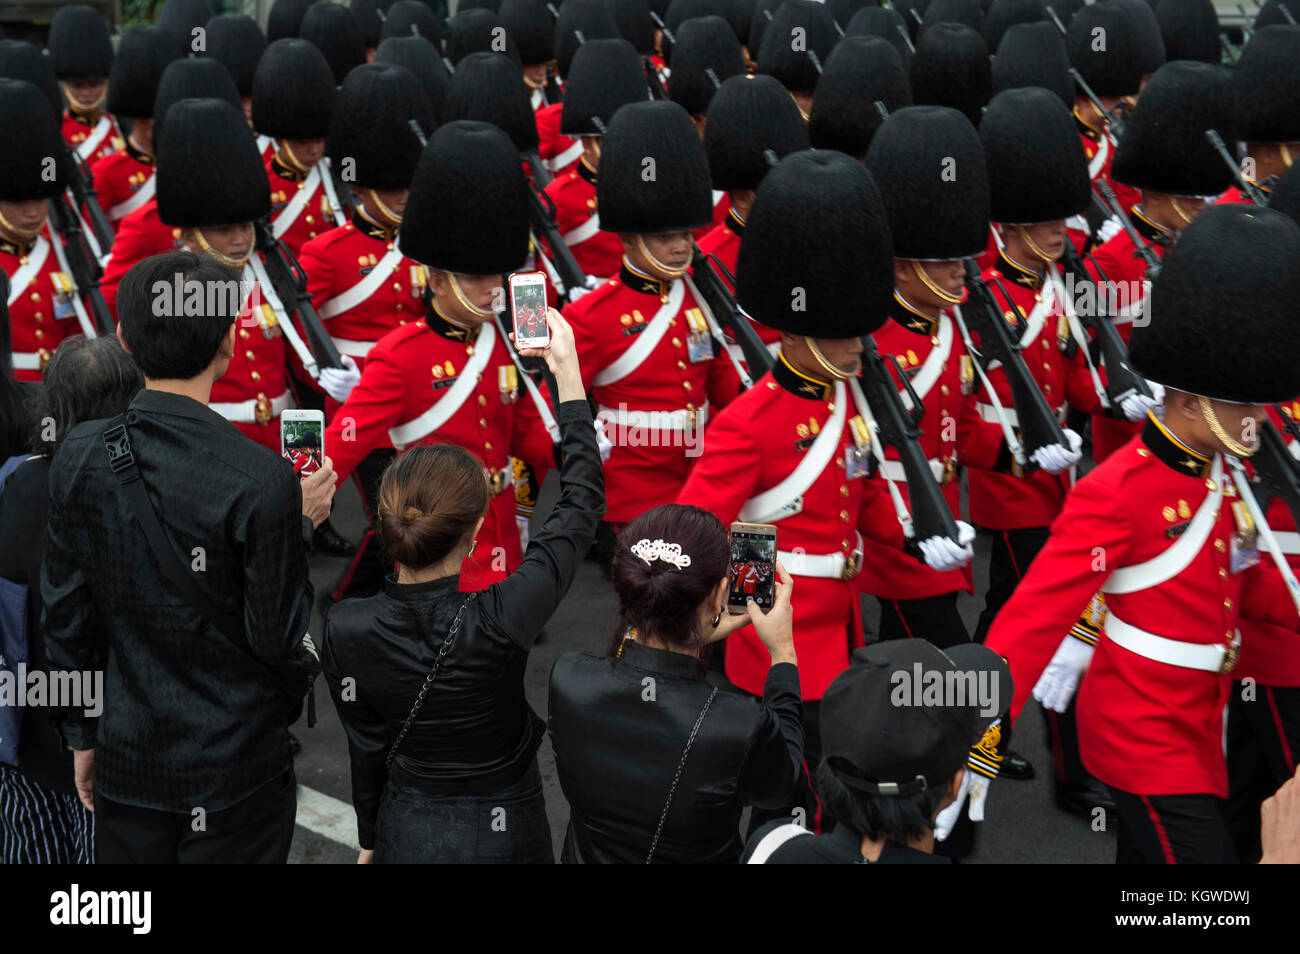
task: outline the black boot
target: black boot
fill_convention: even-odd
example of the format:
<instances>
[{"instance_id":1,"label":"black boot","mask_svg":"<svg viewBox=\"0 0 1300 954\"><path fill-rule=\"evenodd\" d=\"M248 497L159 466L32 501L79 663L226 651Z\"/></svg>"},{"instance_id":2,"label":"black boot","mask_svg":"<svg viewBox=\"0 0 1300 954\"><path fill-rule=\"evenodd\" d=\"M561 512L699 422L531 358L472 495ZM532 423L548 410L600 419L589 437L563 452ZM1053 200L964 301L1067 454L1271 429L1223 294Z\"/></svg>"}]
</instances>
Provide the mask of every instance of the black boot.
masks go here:
<instances>
[{"instance_id":1,"label":"black boot","mask_svg":"<svg viewBox=\"0 0 1300 954\"><path fill-rule=\"evenodd\" d=\"M321 554L338 557L351 557L356 551L356 546L345 539L333 528L330 522L326 520L317 527L313 534L313 551Z\"/></svg>"}]
</instances>

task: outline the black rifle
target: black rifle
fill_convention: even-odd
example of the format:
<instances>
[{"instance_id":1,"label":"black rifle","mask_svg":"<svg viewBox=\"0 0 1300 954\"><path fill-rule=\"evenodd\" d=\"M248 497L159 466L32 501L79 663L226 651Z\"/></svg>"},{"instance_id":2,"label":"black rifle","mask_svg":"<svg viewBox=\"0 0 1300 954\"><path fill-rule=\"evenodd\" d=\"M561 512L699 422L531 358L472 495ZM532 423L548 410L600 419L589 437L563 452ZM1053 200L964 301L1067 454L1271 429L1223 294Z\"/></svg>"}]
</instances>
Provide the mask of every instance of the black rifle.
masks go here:
<instances>
[{"instance_id":1,"label":"black rifle","mask_svg":"<svg viewBox=\"0 0 1300 954\"><path fill-rule=\"evenodd\" d=\"M980 335L980 341L972 356L986 372L992 361L999 361L1006 375L1018 421L1025 461L1016 461L1026 468L1030 465L1029 457L1040 448L1053 445L1070 448L1059 422L1024 362L1019 344L973 259L963 259L971 308L962 309L962 316L968 328ZM1018 311L1003 288L1003 295L1011 306L1013 315L1018 316Z\"/></svg>"},{"instance_id":2,"label":"black rifle","mask_svg":"<svg viewBox=\"0 0 1300 954\"><path fill-rule=\"evenodd\" d=\"M552 181L553 177L542 161L539 154L535 151L521 153L521 158L529 167L533 184L539 189L543 189Z\"/></svg>"},{"instance_id":3,"label":"black rifle","mask_svg":"<svg viewBox=\"0 0 1300 954\"><path fill-rule=\"evenodd\" d=\"M275 237L269 218L264 218L255 222L256 250L263 253L266 269L276 295L290 312L290 319L295 316L299 319L306 337L306 343L320 368L344 369L344 365L337 349L327 332L307 290L307 276L291 251Z\"/></svg>"},{"instance_id":4,"label":"black rifle","mask_svg":"<svg viewBox=\"0 0 1300 954\"><path fill-rule=\"evenodd\" d=\"M1262 207L1268 205L1267 200L1259 186L1247 179L1231 155L1219 133L1213 129L1207 129L1204 135L1232 172L1234 180L1239 188L1252 204Z\"/></svg>"},{"instance_id":5,"label":"black rifle","mask_svg":"<svg viewBox=\"0 0 1300 954\"><path fill-rule=\"evenodd\" d=\"M586 288L586 275L560 233L555 218L556 211L552 199L533 182L528 183L529 216L535 241L544 241L550 252L549 257L563 285L562 295L570 300L574 290ZM544 250L538 248L539 254Z\"/></svg>"},{"instance_id":6,"label":"black rifle","mask_svg":"<svg viewBox=\"0 0 1300 954\"><path fill-rule=\"evenodd\" d=\"M896 28L900 33L909 51L913 54L917 51L905 24L896 24Z\"/></svg>"},{"instance_id":7,"label":"black rifle","mask_svg":"<svg viewBox=\"0 0 1300 954\"><path fill-rule=\"evenodd\" d=\"M558 74L553 64L548 64L543 92L548 104L561 104L563 100L563 89L559 80Z\"/></svg>"},{"instance_id":8,"label":"black rifle","mask_svg":"<svg viewBox=\"0 0 1300 954\"><path fill-rule=\"evenodd\" d=\"M342 205L345 219L349 219L359 203L350 182L344 180L331 166L322 169L322 175L330 175L335 187L337 197Z\"/></svg>"},{"instance_id":9,"label":"black rifle","mask_svg":"<svg viewBox=\"0 0 1300 954\"><path fill-rule=\"evenodd\" d=\"M1282 499L1296 522L1300 525L1300 462L1293 457L1284 439L1271 420L1265 418L1259 429L1259 447L1249 460L1256 473L1258 487L1256 494L1261 510L1266 512L1271 501L1278 498ZM1295 424L1284 415L1280 408L1276 408L1292 437L1296 439Z\"/></svg>"},{"instance_id":10,"label":"black rifle","mask_svg":"<svg viewBox=\"0 0 1300 954\"><path fill-rule=\"evenodd\" d=\"M1142 259L1146 267L1147 277L1152 283L1157 279L1162 266L1160 260L1137 232L1127 214L1108 183L1098 178L1093 187L1100 193L1110 211L1118 218L1134 245L1134 256Z\"/></svg>"},{"instance_id":11,"label":"black rifle","mask_svg":"<svg viewBox=\"0 0 1300 954\"><path fill-rule=\"evenodd\" d=\"M722 279L722 273L726 272L725 266L713 255L707 255L695 244L692 259L692 279L705 304L721 326L729 332L742 350L751 378L755 380L768 371L773 363L773 357L758 335L749 319L740 308L734 296ZM734 287L734 279L727 273L727 278Z\"/></svg>"},{"instance_id":12,"label":"black rifle","mask_svg":"<svg viewBox=\"0 0 1300 954\"><path fill-rule=\"evenodd\" d=\"M93 178L85 161L74 148L65 146L67 154L70 177L69 188L71 189L74 202L73 211L79 206L84 208L95 239L102 251L106 252L113 244L114 232L103 209L99 203L93 183Z\"/></svg>"},{"instance_id":13,"label":"black rifle","mask_svg":"<svg viewBox=\"0 0 1300 954\"><path fill-rule=\"evenodd\" d=\"M642 61L649 90L653 99L660 101L669 99L668 91L658 71L650 56L643 56Z\"/></svg>"},{"instance_id":14,"label":"black rifle","mask_svg":"<svg viewBox=\"0 0 1300 954\"><path fill-rule=\"evenodd\" d=\"M908 541L908 551L921 558L917 544L932 537L941 536L959 543L959 532L951 509L918 441L921 432L919 425L924 416L924 407L893 355L883 358L870 335L861 338L864 349L863 366L860 380L867 403L876 419L877 438L883 445L895 448L906 479L913 529ZM905 405L894 379L895 374L906 390L912 410ZM891 364L894 368L894 376L888 369Z\"/></svg>"},{"instance_id":15,"label":"black rifle","mask_svg":"<svg viewBox=\"0 0 1300 954\"><path fill-rule=\"evenodd\" d=\"M54 233L51 237L52 242L63 240L74 289L71 293L83 296L90 309L91 317L97 333L102 336L115 334L115 324L99 286L99 280L102 276L102 269L92 253L76 212L69 204L66 195L59 195L50 201L51 226Z\"/></svg>"}]
</instances>

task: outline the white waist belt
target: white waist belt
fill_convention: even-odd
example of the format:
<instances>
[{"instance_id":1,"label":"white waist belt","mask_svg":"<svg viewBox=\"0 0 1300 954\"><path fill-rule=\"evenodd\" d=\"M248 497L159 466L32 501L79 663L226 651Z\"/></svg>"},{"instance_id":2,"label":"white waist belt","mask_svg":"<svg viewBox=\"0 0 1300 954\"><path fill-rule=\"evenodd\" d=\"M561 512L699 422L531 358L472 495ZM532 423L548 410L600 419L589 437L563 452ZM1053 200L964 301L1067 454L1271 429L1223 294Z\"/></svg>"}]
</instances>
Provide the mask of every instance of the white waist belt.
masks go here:
<instances>
[{"instance_id":1,"label":"white waist belt","mask_svg":"<svg viewBox=\"0 0 1300 954\"><path fill-rule=\"evenodd\" d=\"M897 482L906 482L906 475L901 461L887 459L880 464L879 472L884 478ZM941 483L946 465L938 458L929 458L927 462L936 481Z\"/></svg>"},{"instance_id":2,"label":"white waist belt","mask_svg":"<svg viewBox=\"0 0 1300 954\"><path fill-rule=\"evenodd\" d=\"M359 341L334 337L330 337L339 353L355 357L366 357L370 349L376 345L377 341Z\"/></svg>"},{"instance_id":3,"label":"white waist belt","mask_svg":"<svg viewBox=\"0 0 1300 954\"><path fill-rule=\"evenodd\" d=\"M13 353L12 357L13 369L18 370L39 371L41 364L41 355L37 352L30 353Z\"/></svg>"},{"instance_id":4,"label":"white waist belt","mask_svg":"<svg viewBox=\"0 0 1300 954\"><path fill-rule=\"evenodd\" d=\"M1238 651L1237 645L1215 644L1197 644L1156 635L1130 625L1117 618L1112 612L1108 615L1104 625L1104 633L1109 639L1128 651L1152 660L1178 667L1221 673L1229 672L1235 665Z\"/></svg>"},{"instance_id":5,"label":"white waist belt","mask_svg":"<svg viewBox=\"0 0 1300 954\"><path fill-rule=\"evenodd\" d=\"M1003 414L1008 424L1013 427L1019 427L1018 413L1013 407L1005 407L1001 412L993 405L981 403L977 405L980 416L983 421L1000 425L1003 421Z\"/></svg>"},{"instance_id":6,"label":"white waist belt","mask_svg":"<svg viewBox=\"0 0 1300 954\"><path fill-rule=\"evenodd\" d=\"M707 404L693 411L683 409L668 411L645 411L625 408L615 409L604 406L599 406L597 418L617 426L628 428L643 428L649 430L672 431L682 431L701 428L707 423L709 408ZM690 420L692 413L696 416L693 426Z\"/></svg>"},{"instance_id":7,"label":"white waist belt","mask_svg":"<svg viewBox=\"0 0 1300 954\"><path fill-rule=\"evenodd\" d=\"M812 555L805 553L779 550L777 556L783 565L792 576L837 579L853 578L861 568L862 541L859 533L856 540L856 548L853 553L851 571L845 576L846 558L842 552L820 555Z\"/></svg>"},{"instance_id":8,"label":"white waist belt","mask_svg":"<svg viewBox=\"0 0 1300 954\"><path fill-rule=\"evenodd\" d=\"M245 401L229 403L213 403L209 405L210 409L233 423L256 423L257 398ZM272 417L280 415L290 404L290 395L288 391L270 401Z\"/></svg>"},{"instance_id":9,"label":"white waist belt","mask_svg":"<svg viewBox=\"0 0 1300 954\"><path fill-rule=\"evenodd\" d=\"M1287 555L1300 555L1300 533L1283 531L1273 531L1273 535L1276 539L1282 554ZM1261 551L1271 552L1265 541L1261 538L1258 543Z\"/></svg>"}]
</instances>

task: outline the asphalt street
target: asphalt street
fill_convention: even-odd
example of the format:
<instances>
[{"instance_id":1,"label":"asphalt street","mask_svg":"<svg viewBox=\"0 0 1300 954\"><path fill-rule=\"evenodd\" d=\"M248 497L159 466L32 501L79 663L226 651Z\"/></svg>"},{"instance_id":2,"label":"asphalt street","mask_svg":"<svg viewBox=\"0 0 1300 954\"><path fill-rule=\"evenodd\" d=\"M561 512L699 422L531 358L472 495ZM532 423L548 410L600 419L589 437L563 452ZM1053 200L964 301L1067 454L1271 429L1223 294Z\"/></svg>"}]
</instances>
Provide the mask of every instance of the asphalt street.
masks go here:
<instances>
[{"instance_id":1,"label":"asphalt street","mask_svg":"<svg viewBox=\"0 0 1300 954\"><path fill-rule=\"evenodd\" d=\"M1041 713L1031 706L1016 727L1013 747L1034 764L1037 776L1029 781L998 780L992 784L985 820L979 827L973 863L1112 863L1116 845L1112 831L1095 831L1087 821L1059 810L1052 801L1051 764ZM289 861L303 863L352 863L357 855L355 816L351 809L349 768L346 739L323 679L317 681L318 725L308 730L301 721L293 730L303 745L295 764L300 787L298 821ZM593 562L583 563L577 578L530 657L524 684L530 705L545 719L547 711L547 682L554 660L562 653L572 651L602 653L612 631L617 603L611 586ZM538 756L557 857L568 820L568 808L557 780L550 742L544 739ZM353 541L361 538L364 526L359 493L350 481L337 493L333 522L338 530ZM332 587L344 571L346 560L318 557L312 562L312 578L318 593ZM553 473L545 486L535 520L543 520L558 492L558 474ZM987 544L982 539L976 550L976 586L983 587L987 570ZM958 604L971 630L982 604L964 594ZM880 613L874 600L864 597L864 616L871 631ZM322 631L318 604L311 632Z\"/></svg>"}]
</instances>

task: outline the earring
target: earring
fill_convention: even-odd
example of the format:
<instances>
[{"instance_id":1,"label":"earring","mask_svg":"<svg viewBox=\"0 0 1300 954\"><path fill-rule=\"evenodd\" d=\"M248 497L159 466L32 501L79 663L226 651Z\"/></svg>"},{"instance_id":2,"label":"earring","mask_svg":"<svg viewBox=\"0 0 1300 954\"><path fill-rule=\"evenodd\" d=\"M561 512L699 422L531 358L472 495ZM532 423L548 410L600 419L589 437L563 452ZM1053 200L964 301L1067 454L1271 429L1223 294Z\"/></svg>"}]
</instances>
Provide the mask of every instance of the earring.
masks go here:
<instances>
[{"instance_id":1,"label":"earring","mask_svg":"<svg viewBox=\"0 0 1300 954\"><path fill-rule=\"evenodd\" d=\"M475 551L477 543L476 539L472 541L471 547L468 553L471 557Z\"/></svg>"},{"instance_id":2,"label":"earring","mask_svg":"<svg viewBox=\"0 0 1300 954\"><path fill-rule=\"evenodd\" d=\"M719 612L712 618L711 623L712 627L716 628L719 624L721 617L722 613Z\"/></svg>"}]
</instances>

